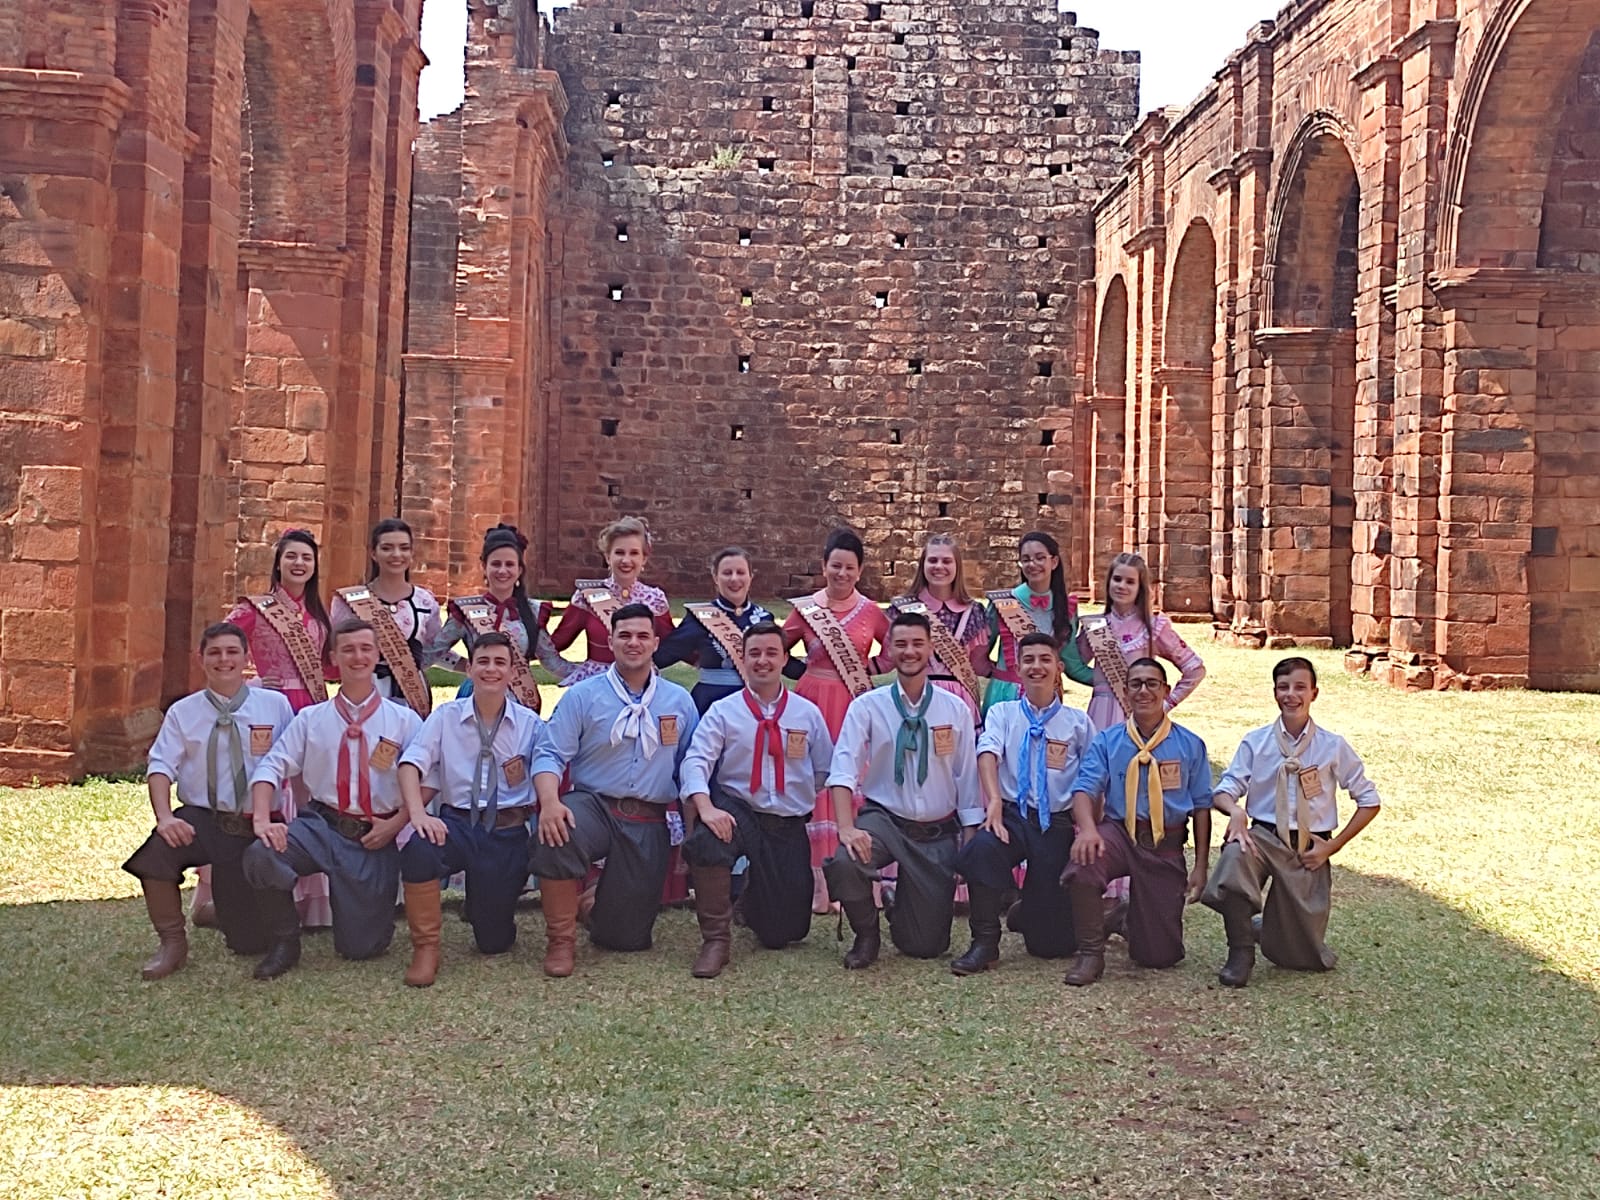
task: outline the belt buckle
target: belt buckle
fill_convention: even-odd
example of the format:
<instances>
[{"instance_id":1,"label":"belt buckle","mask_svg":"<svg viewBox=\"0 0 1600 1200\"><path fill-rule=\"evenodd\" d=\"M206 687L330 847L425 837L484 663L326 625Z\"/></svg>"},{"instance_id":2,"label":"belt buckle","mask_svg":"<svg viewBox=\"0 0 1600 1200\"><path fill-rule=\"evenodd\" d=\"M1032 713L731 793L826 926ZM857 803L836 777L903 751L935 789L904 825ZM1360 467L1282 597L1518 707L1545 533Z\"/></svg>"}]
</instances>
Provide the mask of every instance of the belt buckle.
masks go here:
<instances>
[{"instance_id":1,"label":"belt buckle","mask_svg":"<svg viewBox=\"0 0 1600 1200\"><path fill-rule=\"evenodd\" d=\"M239 813L219 812L216 815L216 823L220 832L232 836L254 836L253 822L247 822Z\"/></svg>"}]
</instances>

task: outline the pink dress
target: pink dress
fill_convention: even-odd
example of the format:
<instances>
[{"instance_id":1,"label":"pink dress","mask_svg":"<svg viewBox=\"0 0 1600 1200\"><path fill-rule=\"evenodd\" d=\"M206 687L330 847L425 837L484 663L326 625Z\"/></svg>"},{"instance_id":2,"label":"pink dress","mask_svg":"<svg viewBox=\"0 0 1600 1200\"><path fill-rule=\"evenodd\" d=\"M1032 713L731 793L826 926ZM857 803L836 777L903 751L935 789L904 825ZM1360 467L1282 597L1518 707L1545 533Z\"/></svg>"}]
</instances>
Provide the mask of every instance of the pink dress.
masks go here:
<instances>
[{"instance_id":1,"label":"pink dress","mask_svg":"<svg viewBox=\"0 0 1600 1200\"><path fill-rule=\"evenodd\" d=\"M836 741L852 696L827 653L797 610L791 612L784 625L785 635L805 642L808 665L795 690L819 706L832 736ZM888 618L876 604L857 593L854 606L845 615L834 615L869 671L873 668L873 644L881 645L887 636ZM829 792L825 787L818 794L812 819L807 825L817 902L822 905L818 911L827 911L825 885L822 881L821 863L839 849L838 833ZM817 603L828 606L826 591L815 593ZM861 800L858 795L855 806L859 809Z\"/></svg>"},{"instance_id":2,"label":"pink dress","mask_svg":"<svg viewBox=\"0 0 1600 1200\"><path fill-rule=\"evenodd\" d=\"M255 685L270 687L283 693L296 713L321 699L307 690L281 636L263 619L251 604L239 604L225 618L245 631L258 678ZM320 928L332 926L327 877L319 874L301 878L293 892L303 927ZM280 588L276 594L281 601L295 607L316 651L321 654L325 636L323 629L302 604ZM296 816L299 785L297 781L283 796L284 815L291 820ZM197 889L196 903L202 902Z\"/></svg>"},{"instance_id":3,"label":"pink dress","mask_svg":"<svg viewBox=\"0 0 1600 1200\"><path fill-rule=\"evenodd\" d=\"M1205 675L1205 667L1199 655L1183 641L1165 614L1157 613L1152 616L1153 641L1137 611L1123 617L1108 609L1106 615L1121 648L1124 661L1130 663L1141 657L1159 657L1170 661L1179 669L1180 677L1172 689L1168 701L1169 712L1194 691ZM1105 675L1098 663L1093 663L1093 649L1086 632L1080 628L1078 646L1084 662L1094 664L1093 689L1087 712L1097 732L1125 722L1127 715L1113 693Z\"/></svg>"}]
</instances>

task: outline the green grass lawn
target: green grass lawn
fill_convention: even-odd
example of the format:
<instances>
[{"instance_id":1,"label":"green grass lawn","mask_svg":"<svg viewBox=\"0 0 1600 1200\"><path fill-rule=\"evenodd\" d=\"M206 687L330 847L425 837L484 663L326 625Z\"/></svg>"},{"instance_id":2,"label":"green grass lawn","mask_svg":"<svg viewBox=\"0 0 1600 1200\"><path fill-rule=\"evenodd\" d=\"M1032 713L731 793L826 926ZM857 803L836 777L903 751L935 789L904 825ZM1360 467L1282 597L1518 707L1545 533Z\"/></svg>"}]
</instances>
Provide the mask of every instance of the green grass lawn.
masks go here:
<instances>
[{"instance_id":1,"label":"green grass lawn","mask_svg":"<svg viewBox=\"0 0 1600 1200\"><path fill-rule=\"evenodd\" d=\"M0 794L0 1195L11 1198L230 1197L1056 1197L1600 1197L1600 784L1600 699L1518 693L1401 695L1342 675L1337 654L1324 653L1320 721L1352 738L1387 801L1382 817L1335 862L1334 973L1296 976L1262 964L1245 992L1219 990L1220 918L1191 909L1186 962L1166 973L1132 969L1114 941L1105 982L1078 992L1060 986L1061 964L1029 960L1009 934L1000 971L960 981L943 964L886 958L871 972L844 973L832 922L819 920L803 947L769 954L738 933L733 966L715 982L687 976L697 938L692 913L664 913L653 952L621 957L582 947L576 978L549 982L537 970L543 935L536 909L523 913L517 950L495 961L475 956L466 925L447 918L444 973L431 991L405 989L406 934L377 962L340 963L325 935L309 939L303 966L275 984L255 984L209 930L194 934L190 967L164 983L142 984L136 972L153 943L133 881L118 868L150 826L141 787L125 783ZM1178 715L1206 738L1219 770L1240 734L1270 716L1269 655L1201 645L1212 674Z\"/></svg>"}]
</instances>

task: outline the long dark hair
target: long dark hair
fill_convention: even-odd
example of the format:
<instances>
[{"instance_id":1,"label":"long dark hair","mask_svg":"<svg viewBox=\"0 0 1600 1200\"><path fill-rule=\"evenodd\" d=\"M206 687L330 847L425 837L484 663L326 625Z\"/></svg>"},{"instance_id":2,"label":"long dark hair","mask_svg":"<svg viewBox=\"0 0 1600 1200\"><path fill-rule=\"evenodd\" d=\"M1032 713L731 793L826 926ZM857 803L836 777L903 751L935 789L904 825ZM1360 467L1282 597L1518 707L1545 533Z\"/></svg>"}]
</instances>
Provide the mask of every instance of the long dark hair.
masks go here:
<instances>
[{"instance_id":1,"label":"long dark hair","mask_svg":"<svg viewBox=\"0 0 1600 1200\"><path fill-rule=\"evenodd\" d=\"M1043 546L1049 554L1058 560L1050 576L1050 591L1052 598L1053 622L1053 635L1059 647L1064 646L1072 634L1072 618L1059 545L1051 535L1042 531L1033 531L1024 535L1018 542L1018 553L1028 543L1035 542ZM1025 576L1020 578L1025 583Z\"/></svg>"},{"instance_id":2,"label":"long dark hair","mask_svg":"<svg viewBox=\"0 0 1600 1200\"><path fill-rule=\"evenodd\" d=\"M305 586L304 603L306 609L321 627L324 635L321 656L325 665L330 662L331 636L331 623L320 595L320 550L314 537L309 531L302 529L290 529L281 534L274 548L274 556L270 580L272 590L276 591L282 584L281 560L283 552L290 542L300 543L310 548L313 554L314 569Z\"/></svg>"},{"instance_id":3,"label":"long dark hair","mask_svg":"<svg viewBox=\"0 0 1600 1200\"><path fill-rule=\"evenodd\" d=\"M510 548L516 551L518 557L519 573L512 595L528 637L530 658L536 654L536 642L538 631L533 608L525 590L525 566L523 555L529 543L528 539L514 524L500 523L485 531L480 557L480 564L485 565L491 554L500 548Z\"/></svg>"},{"instance_id":4,"label":"long dark hair","mask_svg":"<svg viewBox=\"0 0 1600 1200\"><path fill-rule=\"evenodd\" d=\"M414 534L408 523L401 518L391 517L379 521L370 532L368 544L369 558L366 580L370 581L378 576L379 568L373 557L377 549L379 541L384 535L397 532L404 533L414 545ZM410 581L409 568L405 573L406 581Z\"/></svg>"}]
</instances>

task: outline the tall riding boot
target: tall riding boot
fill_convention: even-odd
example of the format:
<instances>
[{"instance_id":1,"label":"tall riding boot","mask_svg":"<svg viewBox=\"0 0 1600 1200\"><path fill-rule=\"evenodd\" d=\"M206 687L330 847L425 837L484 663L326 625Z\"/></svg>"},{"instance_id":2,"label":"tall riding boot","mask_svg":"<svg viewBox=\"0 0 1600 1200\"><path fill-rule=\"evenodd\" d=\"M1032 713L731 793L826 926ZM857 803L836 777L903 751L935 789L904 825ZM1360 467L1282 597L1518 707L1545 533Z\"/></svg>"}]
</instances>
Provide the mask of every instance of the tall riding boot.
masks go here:
<instances>
[{"instance_id":1,"label":"tall riding boot","mask_svg":"<svg viewBox=\"0 0 1600 1200\"><path fill-rule=\"evenodd\" d=\"M1064 978L1065 985L1077 987L1088 986L1103 976L1106 938L1105 911L1099 891L1094 888L1075 883L1068 887L1077 944L1077 955Z\"/></svg>"},{"instance_id":2,"label":"tall riding boot","mask_svg":"<svg viewBox=\"0 0 1600 1200\"><path fill-rule=\"evenodd\" d=\"M547 944L543 965L544 974L553 978L564 978L572 975L575 965L575 953L580 881L573 879L554 879L540 878L540 892L546 926Z\"/></svg>"},{"instance_id":3,"label":"tall riding boot","mask_svg":"<svg viewBox=\"0 0 1600 1200\"><path fill-rule=\"evenodd\" d=\"M1230 896L1225 900L1222 910L1228 951L1225 963L1218 975L1219 983L1229 988L1243 988L1248 984L1255 964L1256 935L1248 902L1236 896Z\"/></svg>"},{"instance_id":4,"label":"tall riding boot","mask_svg":"<svg viewBox=\"0 0 1600 1200\"><path fill-rule=\"evenodd\" d=\"M257 893L258 910L271 942L267 954L259 961L252 975L257 980L269 980L282 975L298 964L301 954L300 919L291 891L262 890Z\"/></svg>"},{"instance_id":5,"label":"tall riding boot","mask_svg":"<svg viewBox=\"0 0 1600 1200\"><path fill-rule=\"evenodd\" d=\"M691 969L692 977L706 979L716 977L728 965L731 949L732 900L731 895L731 870L727 867L694 868L693 874L696 913L702 937L702 946Z\"/></svg>"},{"instance_id":6,"label":"tall riding boot","mask_svg":"<svg viewBox=\"0 0 1600 1200\"><path fill-rule=\"evenodd\" d=\"M144 980L158 980L171 975L186 964L188 949L185 919L179 885L176 881L144 880L142 885L149 918L158 936L158 947L155 955L142 965L141 975Z\"/></svg>"},{"instance_id":7,"label":"tall riding boot","mask_svg":"<svg viewBox=\"0 0 1600 1200\"><path fill-rule=\"evenodd\" d=\"M855 936L851 947L844 956L843 964L846 969L863 969L869 967L877 960L881 946L881 937L878 911L873 901L869 898L843 902L841 906Z\"/></svg>"},{"instance_id":8,"label":"tall riding boot","mask_svg":"<svg viewBox=\"0 0 1600 1200\"><path fill-rule=\"evenodd\" d=\"M421 883L403 883L406 916L412 944L412 960L404 976L406 986L427 987L434 984L439 967L442 928L441 889L438 879Z\"/></svg>"},{"instance_id":9,"label":"tall riding boot","mask_svg":"<svg viewBox=\"0 0 1600 1200\"><path fill-rule=\"evenodd\" d=\"M971 946L963 955L951 962L951 972L958 976L966 976L981 973L998 962L1003 898L1001 890L969 881L969 926L972 938Z\"/></svg>"}]
</instances>

